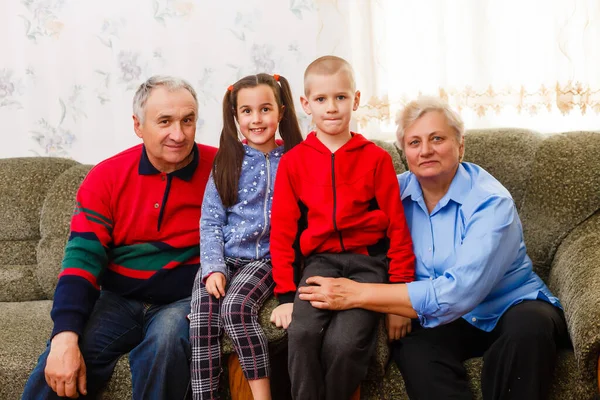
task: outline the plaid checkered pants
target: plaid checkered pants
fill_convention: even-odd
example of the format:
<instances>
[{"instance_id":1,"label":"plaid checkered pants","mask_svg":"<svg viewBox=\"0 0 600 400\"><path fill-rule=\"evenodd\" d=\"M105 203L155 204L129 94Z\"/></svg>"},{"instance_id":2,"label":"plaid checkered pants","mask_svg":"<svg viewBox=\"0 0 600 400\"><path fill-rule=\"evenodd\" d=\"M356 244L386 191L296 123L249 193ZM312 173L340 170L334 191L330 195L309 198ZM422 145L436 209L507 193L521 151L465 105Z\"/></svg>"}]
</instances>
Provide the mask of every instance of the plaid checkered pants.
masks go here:
<instances>
[{"instance_id":1,"label":"plaid checkered pants","mask_svg":"<svg viewBox=\"0 0 600 400\"><path fill-rule=\"evenodd\" d=\"M263 303L272 293L274 285L270 260L258 260L254 261L234 258L225 258L228 269L226 295L220 299L208 294L199 272L195 279L192 297L190 320L190 340L192 348L191 381L194 399L218 399L219 379L221 371L221 358L220 339L223 328L232 341L246 378L250 380L268 377L270 373L267 339L258 322L258 312Z\"/></svg>"}]
</instances>

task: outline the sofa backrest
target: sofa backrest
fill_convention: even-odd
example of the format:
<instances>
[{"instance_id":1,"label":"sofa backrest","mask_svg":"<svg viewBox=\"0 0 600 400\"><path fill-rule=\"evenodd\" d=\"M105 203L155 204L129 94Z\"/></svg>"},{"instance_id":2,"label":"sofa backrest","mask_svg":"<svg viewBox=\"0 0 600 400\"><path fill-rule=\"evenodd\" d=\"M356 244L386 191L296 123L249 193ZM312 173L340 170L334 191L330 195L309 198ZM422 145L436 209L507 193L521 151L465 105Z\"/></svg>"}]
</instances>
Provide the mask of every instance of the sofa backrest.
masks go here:
<instances>
[{"instance_id":1,"label":"sofa backrest","mask_svg":"<svg viewBox=\"0 0 600 400\"><path fill-rule=\"evenodd\" d=\"M92 166L90 165L79 164L67 170L57 178L48 192L42 208L40 223L41 238L37 247L37 260L38 266L36 272L38 284L48 299L52 299L62 265L65 247L70 233L70 223L75 205L77 191Z\"/></svg>"},{"instance_id":2,"label":"sofa backrest","mask_svg":"<svg viewBox=\"0 0 600 400\"><path fill-rule=\"evenodd\" d=\"M464 160L478 165L485 169L503 184L510 191L518 210L522 207L523 201L531 175L530 172L538 149L543 139L541 135L532 131L517 129L486 129L484 130L468 130L465 135L465 153Z\"/></svg>"},{"instance_id":3,"label":"sofa backrest","mask_svg":"<svg viewBox=\"0 0 600 400\"><path fill-rule=\"evenodd\" d=\"M19 158L0 159L0 301L20 301L37 300L47 298L37 280L37 271L36 248L40 239L40 217L43 205L49 190L58 176L78 163L68 159L39 157Z\"/></svg>"},{"instance_id":4,"label":"sofa backrest","mask_svg":"<svg viewBox=\"0 0 600 400\"><path fill-rule=\"evenodd\" d=\"M525 239L529 255L532 259L536 270L544 280L547 277L558 246L571 231L600 210L600 132L570 132L546 137L541 143L536 154L535 160L529 172L531 176L520 213L524 228Z\"/></svg>"},{"instance_id":5,"label":"sofa backrest","mask_svg":"<svg viewBox=\"0 0 600 400\"><path fill-rule=\"evenodd\" d=\"M557 247L569 232L600 209L600 132L576 132L545 136L527 130L505 129L501 130L472 130L465 134L465 161L473 162L485 168L507 187L514 197L523 224L526 244L536 272L546 281ZM0 301L22 301L52 298L68 237L70 220L74 208L77 189L92 166L65 159L33 157L0 160L0 275ZM375 142L390 153L397 173L406 171L406 163L401 152L392 143Z\"/></svg>"}]
</instances>

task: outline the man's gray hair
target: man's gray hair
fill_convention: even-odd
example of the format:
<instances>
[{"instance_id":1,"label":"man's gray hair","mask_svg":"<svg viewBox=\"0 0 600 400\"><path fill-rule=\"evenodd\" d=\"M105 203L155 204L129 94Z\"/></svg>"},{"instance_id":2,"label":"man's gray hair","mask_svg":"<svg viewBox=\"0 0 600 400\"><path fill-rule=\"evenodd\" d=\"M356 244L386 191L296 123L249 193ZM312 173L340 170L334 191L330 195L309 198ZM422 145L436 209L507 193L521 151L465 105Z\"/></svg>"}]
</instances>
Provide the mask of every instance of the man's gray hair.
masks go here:
<instances>
[{"instance_id":1,"label":"man's gray hair","mask_svg":"<svg viewBox=\"0 0 600 400\"><path fill-rule=\"evenodd\" d=\"M174 91L180 89L187 89L193 97L196 104L196 114L198 109L197 94L193 87L186 81L182 79L170 76L164 76L156 75L151 77L139 86L133 98L133 113L143 125L145 117L145 109L146 103L153 89L160 86L164 86L170 91Z\"/></svg>"},{"instance_id":2,"label":"man's gray hair","mask_svg":"<svg viewBox=\"0 0 600 400\"><path fill-rule=\"evenodd\" d=\"M427 112L436 111L442 112L445 115L448 125L456 131L457 140L460 144L464 135L464 123L461 117L458 113L451 109L448 103L440 98L427 96L421 96L414 100L408 103L399 115L396 121L398 126L396 133L398 143L403 150L404 148L404 142L403 140L405 132L413 123Z\"/></svg>"}]
</instances>

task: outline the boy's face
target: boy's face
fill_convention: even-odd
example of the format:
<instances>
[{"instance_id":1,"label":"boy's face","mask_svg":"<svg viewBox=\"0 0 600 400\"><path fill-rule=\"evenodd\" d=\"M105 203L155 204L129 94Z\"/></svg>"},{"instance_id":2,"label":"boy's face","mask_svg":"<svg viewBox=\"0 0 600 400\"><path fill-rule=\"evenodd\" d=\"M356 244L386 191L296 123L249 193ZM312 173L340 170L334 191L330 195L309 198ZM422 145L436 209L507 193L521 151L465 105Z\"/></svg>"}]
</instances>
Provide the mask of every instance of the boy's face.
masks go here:
<instances>
[{"instance_id":1,"label":"boy's face","mask_svg":"<svg viewBox=\"0 0 600 400\"><path fill-rule=\"evenodd\" d=\"M316 126L317 135L322 134L332 135L349 134L350 130L350 124L352 112L358 109L360 98L360 92L353 89L349 74L345 70L341 70L332 75L313 74L308 76L306 88L307 92L307 96L301 98L301 103L304 110L307 114L312 116L313 121Z\"/></svg>"}]
</instances>

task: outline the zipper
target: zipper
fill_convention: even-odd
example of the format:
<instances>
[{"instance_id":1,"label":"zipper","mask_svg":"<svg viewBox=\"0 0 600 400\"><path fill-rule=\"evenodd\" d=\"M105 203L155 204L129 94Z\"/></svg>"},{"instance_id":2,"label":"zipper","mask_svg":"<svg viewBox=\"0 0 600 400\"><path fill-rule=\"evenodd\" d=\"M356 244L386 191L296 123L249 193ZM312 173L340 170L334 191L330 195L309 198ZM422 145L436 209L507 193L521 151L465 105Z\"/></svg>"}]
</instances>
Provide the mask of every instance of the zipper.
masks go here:
<instances>
[{"instance_id":1,"label":"zipper","mask_svg":"<svg viewBox=\"0 0 600 400\"><path fill-rule=\"evenodd\" d=\"M333 152L331 155L332 184L333 194L333 225L334 229L338 234L341 248L342 252L345 252L345 248L343 243L342 232L338 230L336 219L336 196L335 173L335 155Z\"/></svg>"},{"instance_id":2,"label":"zipper","mask_svg":"<svg viewBox=\"0 0 600 400\"><path fill-rule=\"evenodd\" d=\"M257 239L256 246L256 259L259 259L259 245L260 241L266 232L267 228L267 205L270 194L270 182L271 178L270 173L270 162L269 155L268 153L264 155L266 159L267 179L266 192L263 210L264 222L263 230Z\"/></svg>"}]
</instances>

